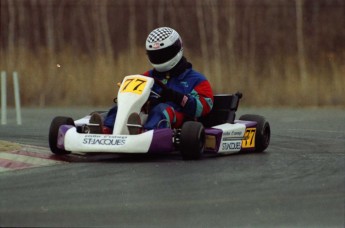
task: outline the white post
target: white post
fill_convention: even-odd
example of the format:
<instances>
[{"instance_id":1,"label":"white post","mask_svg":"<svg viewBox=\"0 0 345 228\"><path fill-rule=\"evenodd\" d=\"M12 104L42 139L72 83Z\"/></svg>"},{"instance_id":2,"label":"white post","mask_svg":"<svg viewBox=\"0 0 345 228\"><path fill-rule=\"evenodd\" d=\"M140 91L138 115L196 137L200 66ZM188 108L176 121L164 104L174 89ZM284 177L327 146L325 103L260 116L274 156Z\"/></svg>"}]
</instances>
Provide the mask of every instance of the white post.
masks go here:
<instances>
[{"instance_id":1,"label":"white post","mask_svg":"<svg viewBox=\"0 0 345 228\"><path fill-rule=\"evenodd\" d=\"M7 109L6 111L7 105L7 99L6 82L6 73L7 72L3 71L1 73L1 124L4 125L7 123Z\"/></svg>"},{"instance_id":2,"label":"white post","mask_svg":"<svg viewBox=\"0 0 345 228\"><path fill-rule=\"evenodd\" d=\"M16 110L17 124L20 125L22 124L21 114L20 99L20 95L19 91L20 91L18 79L18 75L17 72L13 72L13 82L14 88L15 104Z\"/></svg>"}]
</instances>

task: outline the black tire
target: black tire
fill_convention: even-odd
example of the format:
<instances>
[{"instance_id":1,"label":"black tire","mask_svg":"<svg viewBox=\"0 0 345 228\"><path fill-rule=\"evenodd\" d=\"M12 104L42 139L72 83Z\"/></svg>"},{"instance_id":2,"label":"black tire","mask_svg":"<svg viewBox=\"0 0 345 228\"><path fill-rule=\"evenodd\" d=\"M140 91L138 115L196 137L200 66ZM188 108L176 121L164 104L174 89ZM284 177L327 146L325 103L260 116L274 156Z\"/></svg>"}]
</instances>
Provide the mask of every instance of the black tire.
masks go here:
<instances>
[{"instance_id":1,"label":"black tire","mask_svg":"<svg viewBox=\"0 0 345 228\"><path fill-rule=\"evenodd\" d=\"M180 141L180 151L183 159L186 160L195 160L200 159L201 155L203 154L205 142L205 131L203 126L200 122L190 121L189 121L184 123L181 130Z\"/></svg>"},{"instance_id":2,"label":"black tire","mask_svg":"<svg viewBox=\"0 0 345 228\"><path fill-rule=\"evenodd\" d=\"M68 117L63 117L59 116L57 117L56 117L52 120L49 131L49 146L51 150L54 154L60 155L72 153L69 151L68 151L61 149L57 147L57 143L60 125L71 125L75 126L74 121L72 118Z\"/></svg>"},{"instance_id":3,"label":"black tire","mask_svg":"<svg viewBox=\"0 0 345 228\"><path fill-rule=\"evenodd\" d=\"M269 146L271 134L270 126L269 122L262 116L258 115L245 114L247 115L242 115L239 120L253 121L257 122L257 126L255 138L255 151L258 152L262 152Z\"/></svg>"}]
</instances>

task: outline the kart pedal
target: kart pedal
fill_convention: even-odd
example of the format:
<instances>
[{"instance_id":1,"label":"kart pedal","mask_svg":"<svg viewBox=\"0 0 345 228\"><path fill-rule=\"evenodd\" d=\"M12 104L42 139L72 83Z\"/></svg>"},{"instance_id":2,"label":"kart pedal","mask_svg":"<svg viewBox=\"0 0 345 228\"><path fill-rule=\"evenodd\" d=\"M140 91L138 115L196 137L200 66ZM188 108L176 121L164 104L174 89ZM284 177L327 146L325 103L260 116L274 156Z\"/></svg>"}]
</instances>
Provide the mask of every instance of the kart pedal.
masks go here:
<instances>
[{"instance_id":1,"label":"kart pedal","mask_svg":"<svg viewBox=\"0 0 345 228\"><path fill-rule=\"evenodd\" d=\"M139 134L142 132L142 126L141 119L138 113L132 113L129 117L127 123L128 130L130 135L134 135Z\"/></svg>"},{"instance_id":2,"label":"kart pedal","mask_svg":"<svg viewBox=\"0 0 345 228\"><path fill-rule=\"evenodd\" d=\"M98 113L94 112L96 113L92 113L90 118L88 128L89 128L89 132L95 134L101 134L103 131L103 120L102 116Z\"/></svg>"}]
</instances>

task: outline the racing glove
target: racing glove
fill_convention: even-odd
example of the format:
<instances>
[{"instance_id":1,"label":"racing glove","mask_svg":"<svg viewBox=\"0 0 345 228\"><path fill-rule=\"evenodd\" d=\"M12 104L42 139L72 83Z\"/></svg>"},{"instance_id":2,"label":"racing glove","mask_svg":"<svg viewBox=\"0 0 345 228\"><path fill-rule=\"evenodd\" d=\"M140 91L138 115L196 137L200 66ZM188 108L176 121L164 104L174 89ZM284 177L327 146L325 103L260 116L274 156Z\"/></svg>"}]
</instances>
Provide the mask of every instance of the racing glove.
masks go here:
<instances>
[{"instance_id":1,"label":"racing glove","mask_svg":"<svg viewBox=\"0 0 345 228\"><path fill-rule=\"evenodd\" d=\"M162 98L164 102L170 101L180 105L183 107L184 107L188 100L188 97L185 95L172 89L168 88L164 88L161 93Z\"/></svg>"},{"instance_id":2,"label":"racing glove","mask_svg":"<svg viewBox=\"0 0 345 228\"><path fill-rule=\"evenodd\" d=\"M160 94L161 96L159 100L161 101L159 102L166 102L170 101L180 105L183 107L185 106L188 100L188 96L169 88L158 79L156 78L154 78L156 84L160 86L162 89L161 93Z\"/></svg>"}]
</instances>

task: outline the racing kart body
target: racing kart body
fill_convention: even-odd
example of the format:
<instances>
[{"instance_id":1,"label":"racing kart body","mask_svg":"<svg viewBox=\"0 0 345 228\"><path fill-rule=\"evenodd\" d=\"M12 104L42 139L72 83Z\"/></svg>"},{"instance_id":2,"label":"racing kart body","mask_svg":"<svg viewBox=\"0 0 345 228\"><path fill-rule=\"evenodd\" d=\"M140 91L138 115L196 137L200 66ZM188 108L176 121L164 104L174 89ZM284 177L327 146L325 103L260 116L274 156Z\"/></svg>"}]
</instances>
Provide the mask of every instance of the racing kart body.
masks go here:
<instances>
[{"instance_id":1,"label":"racing kart body","mask_svg":"<svg viewBox=\"0 0 345 228\"><path fill-rule=\"evenodd\" d=\"M89 122L90 114L76 121L71 118L58 116L54 118L51 124L49 132L49 145L52 152L56 154L81 153L97 153L101 152L112 153L170 153L176 151L180 151L183 159L199 159L203 153L223 154L236 153L242 151L253 151L262 152L268 147L270 139L270 126L263 116L256 115L247 115L241 116L239 120L235 120L236 113L242 93L230 94L220 94L214 96L214 105L212 111L206 116L196 121L188 121L183 124L182 128L178 129L167 128L148 130L138 134L130 134L128 128L128 122L129 116L133 113L139 114L142 122L146 122L147 114L142 112L142 108L147 101L151 93L151 89L154 83L154 79L140 75L131 75L124 78L119 90L117 99L118 105L118 110L112 134L97 134L81 131L91 125Z\"/></svg>"}]
</instances>

